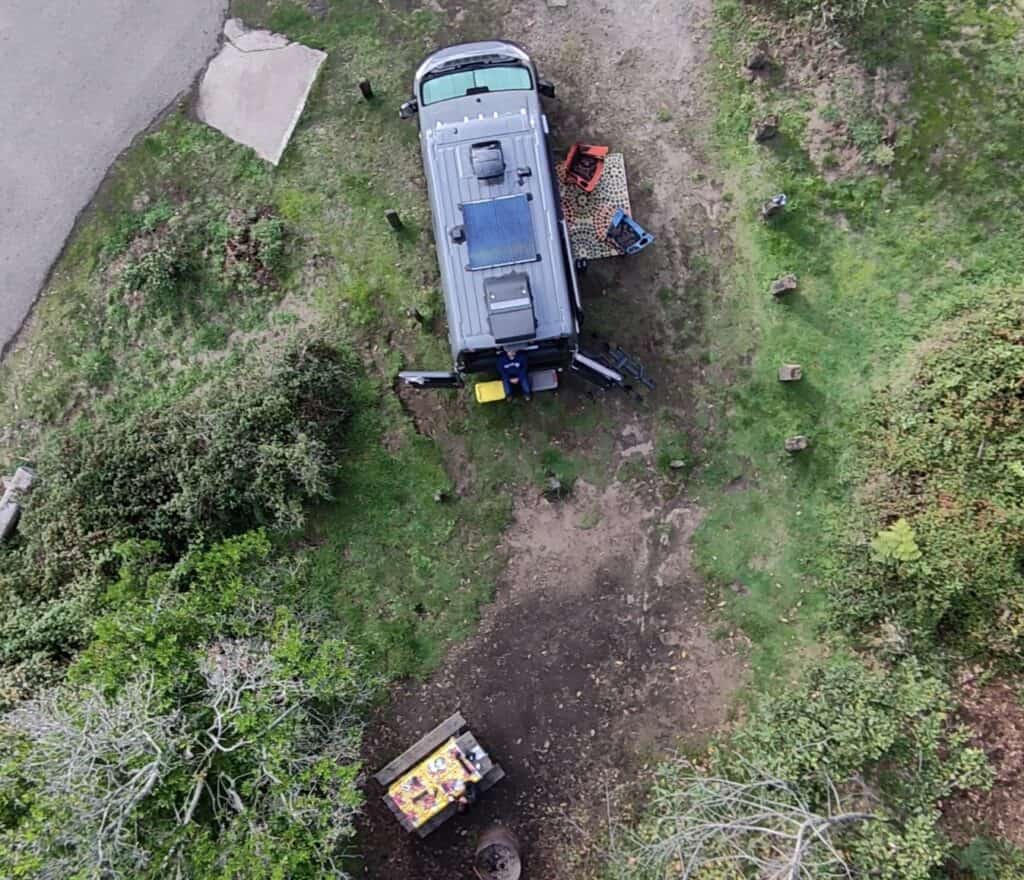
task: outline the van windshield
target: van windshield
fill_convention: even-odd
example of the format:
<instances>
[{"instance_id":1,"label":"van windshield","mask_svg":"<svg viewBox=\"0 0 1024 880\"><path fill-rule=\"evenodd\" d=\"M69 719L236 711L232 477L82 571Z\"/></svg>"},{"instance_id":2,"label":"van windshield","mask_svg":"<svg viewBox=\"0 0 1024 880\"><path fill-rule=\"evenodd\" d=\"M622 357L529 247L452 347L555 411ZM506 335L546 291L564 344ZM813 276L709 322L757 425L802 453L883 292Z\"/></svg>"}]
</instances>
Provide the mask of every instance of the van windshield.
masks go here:
<instances>
[{"instance_id":1,"label":"van windshield","mask_svg":"<svg viewBox=\"0 0 1024 880\"><path fill-rule=\"evenodd\" d=\"M526 68L519 66L488 66L469 70L461 70L429 79L422 84L422 103L425 106L475 93L519 90L528 90L533 87L531 75Z\"/></svg>"}]
</instances>

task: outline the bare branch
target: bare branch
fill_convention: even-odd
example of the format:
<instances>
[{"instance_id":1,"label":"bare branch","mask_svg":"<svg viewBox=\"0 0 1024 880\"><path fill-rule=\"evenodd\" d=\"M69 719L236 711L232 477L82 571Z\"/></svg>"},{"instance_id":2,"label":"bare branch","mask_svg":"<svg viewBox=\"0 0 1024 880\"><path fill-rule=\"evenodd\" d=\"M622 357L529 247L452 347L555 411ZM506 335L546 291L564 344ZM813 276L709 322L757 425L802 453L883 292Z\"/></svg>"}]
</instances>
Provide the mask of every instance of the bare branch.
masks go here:
<instances>
[{"instance_id":1,"label":"bare branch","mask_svg":"<svg viewBox=\"0 0 1024 880\"><path fill-rule=\"evenodd\" d=\"M736 871L753 869L766 880L802 880L806 878L850 878L852 871L832 838L844 827L878 818L869 812L843 810L838 788L828 777L824 781L827 803L824 814L815 811L793 785L767 775L752 773L745 782L725 778L682 775L667 793L658 798L655 810L658 820L641 835L632 837L629 860L659 877L675 876L683 880L698 876L709 865L731 865Z\"/></svg>"},{"instance_id":2,"label":"bare branch","mask_svg":"<svg viewBox=\"0 0 1024 880\"><path fill-rule=\"evenodd\" d=\"M50 692L0 718L0 725L29 744L18 773L31 779L49 813L46 831L30 843L41 865L37 875L44 880L81 876L126 880L139 876L157 853L162 874L188 877L189 857L181 832L201 815L210 818L217 832L236 826L260 837L269 852L274 840L266 834L279 816L301 825L320 843L316 855L324 877L345 877L333 859L351 831L355 808L332 788L330 772L357 763L361 733L359 709L371 693L372 681L353 686L347 700L324 701L311 683L277 661L271 643L257 639L224 639L209 645L199 664L201 688L181 697L179 709L166 710L167 692L158 693L152 677L140 676L112 698L93 687ZM157 792L174 801L174 821L153 823L144 808Z\"/></svg>"},{"instance_id":3,"label":"bare branch","mask_svg":"<svg viewBox=\"0 0 1024 880\"><path fill-rule=\"evenodd\" d=\"M66 877L78 871L115 873L142 865L147 855L135 839L132 822L137 809L152 793L162 779L179 766L182 720L178 712L160 713L155 702L153 680L147 676L128 683L116 700L110 700L96 688L86 688L75 701L56 691L48 692L6 714L2 722L6 728L26 738L33 745L22 766L36 778L43 793L66 810L53 834L65 853L60 863L47 866L56 875L67 870Z\"/></svg>"}]
</instances>

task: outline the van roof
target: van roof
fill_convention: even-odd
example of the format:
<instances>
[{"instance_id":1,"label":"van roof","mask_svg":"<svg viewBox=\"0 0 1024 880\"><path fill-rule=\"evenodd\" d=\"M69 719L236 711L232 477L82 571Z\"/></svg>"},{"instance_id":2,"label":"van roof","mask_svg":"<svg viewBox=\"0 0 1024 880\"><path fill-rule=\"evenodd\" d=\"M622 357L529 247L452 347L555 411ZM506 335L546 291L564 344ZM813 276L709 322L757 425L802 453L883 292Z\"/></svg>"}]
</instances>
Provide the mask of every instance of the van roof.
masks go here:
<instances>
[{"instance_id":1,"label":"van roof","mask_svg":"<svg viewBox=\"0 0 1024 880\"><path fill-rule=\"evenodd\" d=\"M420 107L421 142L453 356L457 361L461 352L498 347L503 343L575 337L576 329L562 238L560 201L546 141L547 124L535 89L471 94ZM510 44L494 42L451 47L428 58L417 73L417 85L438 66L482 54L493 56L506 51L509 62L523 64L536 76L526 54Z\"/></svg>"}]
</instances>

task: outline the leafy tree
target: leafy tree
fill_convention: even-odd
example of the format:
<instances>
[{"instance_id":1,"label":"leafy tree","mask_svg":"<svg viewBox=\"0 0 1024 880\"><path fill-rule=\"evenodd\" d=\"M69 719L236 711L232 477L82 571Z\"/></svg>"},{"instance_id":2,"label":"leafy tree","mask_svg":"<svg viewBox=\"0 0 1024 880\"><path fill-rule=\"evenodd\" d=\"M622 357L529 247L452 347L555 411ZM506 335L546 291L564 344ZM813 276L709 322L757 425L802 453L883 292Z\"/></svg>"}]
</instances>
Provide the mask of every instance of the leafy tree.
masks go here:
<instances>
[{"instance_id":1,"label":"leafy tree","mask_svg":"<svg viewBox=\"0 0 1024 880\"><path fill-rule=\"evenodd\" d=\"M312 878L345 876L340 864L360 801L356 785L362 709L376 687L348 646L313 629L273 603L290 575L272 563L267 538L255 532L191 555L167 569L130 550L109 612L97 627L98 638L73 669L69 684L26 701L0 719L0 868L5 876L107 878L193 877Z\"/></svg>"}]
</instances>

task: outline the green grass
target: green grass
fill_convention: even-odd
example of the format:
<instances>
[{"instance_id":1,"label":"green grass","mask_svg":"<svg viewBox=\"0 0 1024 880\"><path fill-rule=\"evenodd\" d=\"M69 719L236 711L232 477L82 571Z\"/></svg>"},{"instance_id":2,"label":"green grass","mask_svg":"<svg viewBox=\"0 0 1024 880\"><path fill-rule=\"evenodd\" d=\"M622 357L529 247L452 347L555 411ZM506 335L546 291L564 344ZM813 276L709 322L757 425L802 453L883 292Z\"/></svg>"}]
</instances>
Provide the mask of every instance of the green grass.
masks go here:
<instances>
[{"instance_id":1,"label":"green grass","mask_svg":"<svg viewBox=\"0 0 1024 880\"><path fill-rule=\"evenodd\" d=\"M310 552L310 607L328 615L350 642L362 648L374 668L388 677L425 675L437 663L449 643L473 632L478 606L491 595L499 561L495 551L495 537L509 521L510 499L499 495L460 497L453 495L438 446L409 430L394 440L400 447L390 452L380 446L383 416L373 411L357 424L336 489L338 502L315 511L304 541L315 545Z\"/></svg>"},{"instance_id":2,"label":"green grass","mask_svg":"<svg viewBox=\"0 0 1024 880\"><path fill-rule=\"evenodd\" d=\"M49 291L40 303L31 345L6 360L0 372L0 402L17 404L20 419L49 425L89 407L98 387L127 400L176 381L176 374L193 370L202 374L226 352L280 328L271 318L281 312L333 324L368 339L385 333L409 307L433 316L438 300L425 225L426 205L414 181L418 163L414 126L401 124L392 110L405 95L411 70L429 43L426 36L437 19L423 13L386 15L370 0L334 3L326 20L315 20L295 3L240 3L238 11L254 23L263 22L331 52L281 165L276 169L213 130L176 113L126 155L114 171L57 268ZM276 285L259 296L239 295L198 276L174 294L196 306L141 323L133 316L121 321L111 311L111 280L104 272L140 231L177 212L197 224L203 237L192 245L197 252L211 247L215 258L225 220L232 210L269 206L285 222L285 266ZM408 227L400 237L389 233L382 214L393 206L402 212ZM378 99L363 103L355 84L366 75L374 81Z\"/></svg>"},{"instance_id":3,"label":"green grass","mask_svg":"<svg viewBox=\"0 0 1024 880\"><path fill-rule=\"evenodd\" d=\"M387 677L428 672L449 642L471 632L479 605L491 594L497 566L494 548L508 522L517 486L540 492L550 474L570 485L580 477L601 486L613 477L606 465L614 438L598 430L600 410L570 394L541 395L530 405L475 407L463 392L448 428L466 450L469 488L461 499L451 490L439 446L416 433L391 388L395 373L407 364L443 366L450 358L440 325L442 310L415 124L400 121L395 112L423 55L438 43L439 15L386 9L372 0L334 0L322 20L290 1L237 0L232 13L329 52L285 156L276 168L183 113L175 113L124 155L73 238L39 307L29 344L0 366L0 465L30 459L41 440L76 418L117 420L144 409L166 406L213 381L230 381L259 351L312 329L354 349L365 367L363 406L335 491L336 501L315 510L309 531L285 548L310 567L311 585L305 600L310 615L325 615L372 657L376 670ZM267 211L281 223L283 253L274 283L259 289L238 289L221 278L222 253L236 212ZM126 309L115 289L138 243L186 225L189 232L164 261L131 276L157 293L161 309ZM406 229L395 235L383 217L390 207L401 212ZM377 97L364 102L356 84L370 79ZM449 491L450 501L434 502L437 491Z\"/></svg>"},{"instance_id":4,"label":"green grass","mask_svg":"<svg viewBox=\"0 0 1024 880\"><path fill-rule=\"evenodd\" d=\"M458 437L463 438L481 488L499 489L525 483L541 488L553 475L569 486L579 478L599 487L606 485L615 477L608 464L615 441L609 431L600 429L603 414L599 406L571 391L537 394L527 407L522 401L463 407L459 418L447 427Z\"/></svg>"},{"instance_id":5,"label":"green grass","mask_svg":"<svg viewBox=\"0 0 1024 880\"><path fill-rule=\"evenodd\" d=\"M750 595L723 590L730 614L753 639L755 668L762 685L792 669L791 658L813 646L821 631L826 601L821 584L821 565L866 464L858 455L866 408L908 352L944 322L972 307L1024 270L1022 209L1008 194L1021 179L1021 162L1005 152L1021 138L1020 114L1007 121L1004 109L1020 102L1007 74L1021 69L1007 37L1018 25L1003 12L978 13L970 4L953 4L948 15L922 4L923 34L903 62L911 74L911 110L921 121L905 130L897 144L894 172L826 184L800 143L809 104L797 88L753 88L733 75L739 60L737 32L750 41L767 23L737 3L719 3L715 51L723 64L718 83L717 149L736 211L736 259L709 314L709 367L730 385L720 408L727 412L723 438L702 478L701 495L716 497L696 540L701 565L723 587L740 581ZM780 149L749 144L750 122L768 109L783 113L785 139ZM940 39L953 39L966 22L980 26L966 49L981 64L949 64ZM791 202L784 215L767 224L758 218L759 203L776 192L786 192ZM926 174L925 161L939 145L938 117L947 141L975 133ZM772 279L791 272L800 276L800 290L778 303L767 292ZM804 381L795 385L779 384L775 372L784 361L804 365ZM812 448L796 457L782 452L783 439L797 433L810 435ZM968 89L982 101L962 99Z\"/></svg>"}]
</instances>

